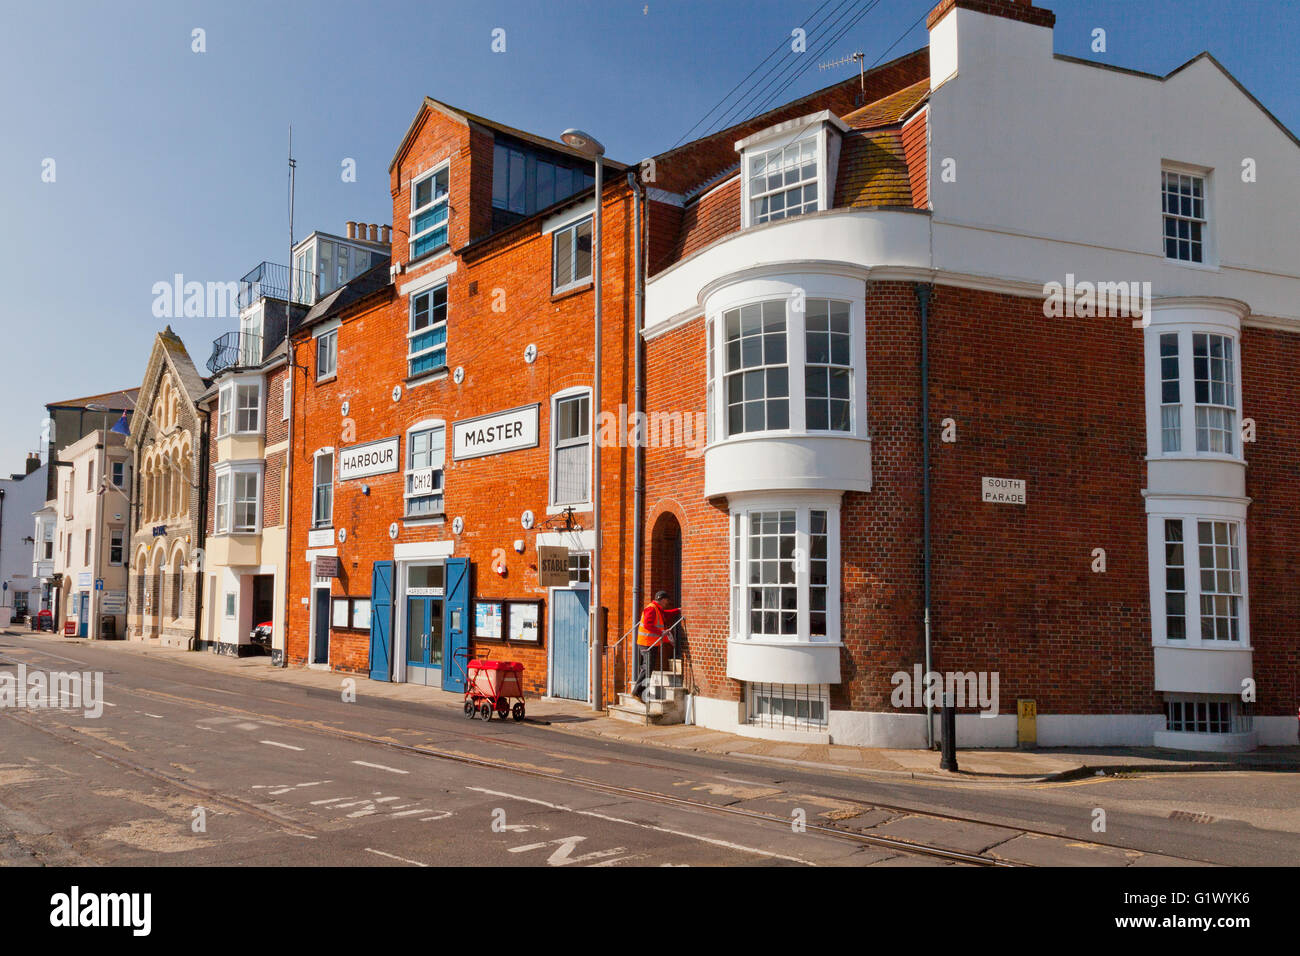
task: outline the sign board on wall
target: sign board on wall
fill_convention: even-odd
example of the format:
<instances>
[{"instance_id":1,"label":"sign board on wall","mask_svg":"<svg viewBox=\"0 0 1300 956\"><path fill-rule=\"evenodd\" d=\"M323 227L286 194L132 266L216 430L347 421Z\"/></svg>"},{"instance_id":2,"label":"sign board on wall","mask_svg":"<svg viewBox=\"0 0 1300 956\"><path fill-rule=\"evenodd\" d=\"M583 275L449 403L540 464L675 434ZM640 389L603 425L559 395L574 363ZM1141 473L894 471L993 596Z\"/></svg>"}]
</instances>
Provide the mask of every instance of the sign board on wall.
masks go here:
<instances>
[{"instance_id":1,"label":"sign board on wall","mask_svg":"<svg viewBox=\"0 0 1300 956\"><path fill-rule=\"evenodd\" d=\"M105 614L121 614L126 612L126 590L104 590L101 599L101 612Z\"/></svg>"},{"instance_id":2,"label":"sign board on wall","mask_svg":"<svg viewBox=\"0 0 1300 956\"><path fill-rule=\"evenodd\" d=\"M453 459L458 460L485 456L538 446L538 404L531 405L453 423Z\"/></svg>"},{"instance_id":3,"label":"sign board on wall","mask_svg":"<svg viewBox=\"0 0 1300 956\"><path fill-rule=\"evenodd\" d=\"M538 642L540 638L540 604L534 601L509 601L507 605L507 617L508 639L512 641Z\"/></svg>"},{"instance_id":4,"label":"sign board on wall","mask_svg":"<svg viewBox=\"0 0 1300 956\"><path fill-rule=\"evenodd\" d=\"M538 546L538 578L540 587L569 587L569 552L566 547L548 546Z\"/></svg>"},{"instance_id":5,"label":"sign board on wall","mask_svg":"<svg viewBox=\"0 0 1300 956\"><path fill-rule=\"evenodd\" d=\"M314 572L315 576L325 578L339 578L339 560L337 556L329 555L316 556L314 563Z\"/></svg>"},{"instance_id":6,"label":"sign board on wall","mask_svg":"<svg viewBox=\"0 0 1300 956\"><path fill-rule=\"evenodd\" d=\"M475 638L480 639L500 640L503 636L502 631L502 623L504 616L504 606L502 601L475 601Z\"/></svg>"},{"instance_id":7,"label":"sign board on wall","mask_svg":"<svg viewBox=\"0 0 1300 956\"><path fill-rule=\"evenodd\" d=\"M326 528L322 529L312 530L308 532L308 547L327 547L335 543L335 532L333 528Z\"/></svg>"},{"instance_id":8,"label":"sign board on wall","mask_svg":"<svg viewBox=\"0 0 1300 956\"><path fill-rule=\"evenodd\" d=\"M395 437L339 449L338 456L338 480L343 481L376 475L397 472L399 461L399 439Z\"/></svg>"},{"instance_id":9,"label":"sign board on wall","mask_svg":"<svg viewBox=\"0 0 1300 956\"><path fill-rule=\"evenodd\" d=\"M995 503L1026 506L1026 482L1022 479L1011 479L988 477L982 477L982 501L986 503Z\"/></svg>"}]
</instances>

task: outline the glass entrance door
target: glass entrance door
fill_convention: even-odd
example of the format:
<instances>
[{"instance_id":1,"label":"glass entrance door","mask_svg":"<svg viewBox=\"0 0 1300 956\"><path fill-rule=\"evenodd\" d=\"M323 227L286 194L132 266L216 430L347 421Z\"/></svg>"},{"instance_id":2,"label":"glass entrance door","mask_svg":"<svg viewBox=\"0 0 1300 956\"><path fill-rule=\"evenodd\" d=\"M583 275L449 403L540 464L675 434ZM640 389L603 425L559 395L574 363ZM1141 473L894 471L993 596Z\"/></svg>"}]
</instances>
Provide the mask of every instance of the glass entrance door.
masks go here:
<instances>
[{"instance_id":1,"label":"glass entrance door","mask_svg":"<svg viewBox=\"0 0 1300 956\"><path fill-rule=\"evenodd\" d=\"M406 681L433 686L440 686L443 666L443 601L441 597L421 596L408 596L406 610L406 632L407 638Z\"/></svg>"}]
</instances>

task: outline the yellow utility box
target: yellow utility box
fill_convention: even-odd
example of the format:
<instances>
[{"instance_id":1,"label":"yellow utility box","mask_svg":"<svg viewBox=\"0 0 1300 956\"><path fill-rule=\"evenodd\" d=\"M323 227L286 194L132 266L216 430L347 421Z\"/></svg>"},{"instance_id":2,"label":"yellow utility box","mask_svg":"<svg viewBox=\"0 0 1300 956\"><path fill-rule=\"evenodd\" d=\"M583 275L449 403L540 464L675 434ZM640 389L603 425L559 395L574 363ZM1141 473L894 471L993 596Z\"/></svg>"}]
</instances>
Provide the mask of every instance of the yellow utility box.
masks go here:
<instances>
[{"instance_id":1,"label":"yellow utility box","mask_svg":"<svg viewBox=\"0 0 1300 956\"><path fill-rule=\"evenodd\" d=\"M1036 722L1037 712L1035 699L1017 699L1017 713L1018 747L1029 747L1036 746L1037 739L1036 732Z\"/></svg>"}]
</instances>

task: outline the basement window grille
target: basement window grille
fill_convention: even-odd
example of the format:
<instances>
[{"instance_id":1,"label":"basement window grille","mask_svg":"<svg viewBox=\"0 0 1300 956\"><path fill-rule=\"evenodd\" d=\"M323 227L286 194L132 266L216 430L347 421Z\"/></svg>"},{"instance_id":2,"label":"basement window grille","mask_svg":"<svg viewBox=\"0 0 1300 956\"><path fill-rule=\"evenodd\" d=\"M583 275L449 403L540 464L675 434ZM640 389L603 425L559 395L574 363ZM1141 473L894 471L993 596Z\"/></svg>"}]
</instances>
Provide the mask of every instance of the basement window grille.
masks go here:
<instances>
[{"instance_id":1,"label":"basement window grille","mask_svg":"<svg viewBox=\"0 0 1300 956\"><path fill-rule=\"evenodd\" d=\"M1200 699L1174 699L1165 701L1165 709L1168 731L1173 732L1214 734L1244 733L1253 729L1253 718L1249 712L1244 712L1236 698L1224 700Z\"/></svg>"},{"instance_id":2,"label":"basement window grille","mask_svg":"<svg viewBox=\"0 0 1300 956\"><path fill-rule=\"evenodd\" d=\"M748 721L749 725L792 730L821 730L827 726L829 706L828 685L802 685L759 683L749 683L747 687L747 701Z\"/></svg>"}]
</instances>

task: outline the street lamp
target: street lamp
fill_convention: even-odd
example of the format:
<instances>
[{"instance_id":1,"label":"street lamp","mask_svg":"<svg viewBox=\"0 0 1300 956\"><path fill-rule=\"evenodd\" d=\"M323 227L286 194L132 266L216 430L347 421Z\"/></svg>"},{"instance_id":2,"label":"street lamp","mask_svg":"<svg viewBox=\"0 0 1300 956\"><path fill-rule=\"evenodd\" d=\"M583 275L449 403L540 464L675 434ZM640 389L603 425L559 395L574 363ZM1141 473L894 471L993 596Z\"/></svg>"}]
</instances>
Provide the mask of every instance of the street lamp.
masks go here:
<instances>
[{"instance_id":1,"label":"street lamp","mask_svg":"<svg viewBox=\"0 0 1300 956\"><path fill-rule=\"evenodd\" d=\"M594 162L594 204L592 238L594 309L594 377L591 424L593 456L593 514L594 536L591 564L590 651L590 671L592 678L592 710L602 710L600 608L601 604L601 458L595 425L599 420L602 397L601 383L602 365L601 332L601 242L603 163L604 147L597 139L582 131L570 127L560 137L565 144Z\"/></svg>"},{"instance_id":2,"label":"street lamp","mask_svg":"<svg viewBox=\"0 0 1300 956\"><path fill-rule=\"evenodd\" d=\"M102 534L103 528L103 495L97 493L95 507L95 523L93 531L95 544L92 561L92 587L90 603L90 618L87 622L87 635L89 639L98 639L102 637L99 625L101 555L104 543ZM101 452L97 466L101 485L107 465L107 420L108 406L102 403L92 402L85 405L86 410L103 412L103 426L98 444Z\"/></svg>"}]
</instances>

